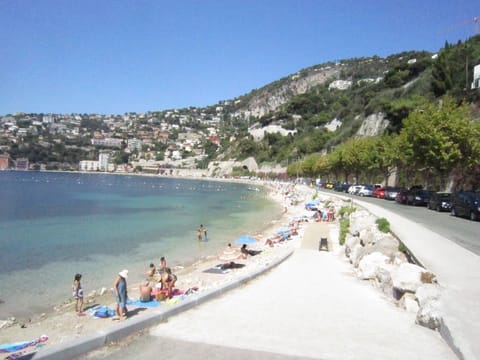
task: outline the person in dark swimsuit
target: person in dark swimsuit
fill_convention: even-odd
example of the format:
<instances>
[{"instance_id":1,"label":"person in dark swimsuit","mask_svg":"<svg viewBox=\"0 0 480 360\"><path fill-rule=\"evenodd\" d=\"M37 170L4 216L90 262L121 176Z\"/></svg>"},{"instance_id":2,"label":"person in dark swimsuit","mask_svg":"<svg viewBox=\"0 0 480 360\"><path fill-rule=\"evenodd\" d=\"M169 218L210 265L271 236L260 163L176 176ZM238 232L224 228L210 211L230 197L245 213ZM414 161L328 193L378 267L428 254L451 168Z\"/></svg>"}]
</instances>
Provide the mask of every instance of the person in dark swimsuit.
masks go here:
<instances>
[{"instance_id":1,"label":"person in dark swimsuit","mask_svg":"<svg viewBox=\"0 0 480 360\"><path fill-rule=\"evenodd\" d=\"M82 275L77 273L74 278L74 280L72 286L72 294L73 296L76 301L75 310L79 316L84 315L83 312L83 290L80 282Z\"/></svg>"},{"instance_id":2,"label":"person in dark swimsuit","mask_svg":"<svg viewBox=\"0 0 480 360\"><path fill-rule=\"evenodd\" d=\"M171 269L167 267L165 272L162 276L162 284L164 289L166 288L168 292L168 297L171 298L173 297L173 291L175 284L177 280L177 276L171 272Z\"/></svg>"}]
</instances>

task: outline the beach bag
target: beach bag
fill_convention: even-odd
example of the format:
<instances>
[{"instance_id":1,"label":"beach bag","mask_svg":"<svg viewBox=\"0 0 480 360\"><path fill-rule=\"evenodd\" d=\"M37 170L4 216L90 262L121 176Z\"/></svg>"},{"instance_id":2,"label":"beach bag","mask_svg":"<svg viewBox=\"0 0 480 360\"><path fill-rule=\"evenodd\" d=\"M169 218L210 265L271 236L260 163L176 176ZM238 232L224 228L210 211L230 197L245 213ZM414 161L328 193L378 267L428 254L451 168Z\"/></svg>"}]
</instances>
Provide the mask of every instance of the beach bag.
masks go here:
<instances>
[{"instance_id":1,"label":"beach bag","mask_svg":"<svg viewBox=\"0 0 480 360\"><path fill-rule=\"evenodd\" d=\"M164 301L166 298L166 294L163 292L161 291L156 294L155 299L158 301Z\"/></svg>"}]
</instances>

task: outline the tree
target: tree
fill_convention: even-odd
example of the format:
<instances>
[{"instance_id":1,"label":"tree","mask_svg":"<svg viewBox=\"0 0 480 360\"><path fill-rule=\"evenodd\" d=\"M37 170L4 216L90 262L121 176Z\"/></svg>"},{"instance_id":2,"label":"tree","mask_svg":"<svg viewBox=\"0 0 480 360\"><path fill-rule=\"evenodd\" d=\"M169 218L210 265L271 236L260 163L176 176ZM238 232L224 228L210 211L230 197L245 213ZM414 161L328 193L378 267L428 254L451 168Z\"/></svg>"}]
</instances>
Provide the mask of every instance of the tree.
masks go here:
<instances>
[{"instance_id":1,"label":"tree","mask_svg":"<svg viewBox=\"0 0 480 360\"><path fill-rule=\"evenodd\" d=\"M415 169L423 172L425 181L431 175L439 177L442 186L444 186L448 176L454 169L464 173L476 165L480 156L480 147L479 143L480 129L478 122L471 122L467 105L457 106L451 98L445 98L440 105L427 103L421 108L411 113L404 122L404 127L401 132L397 144L402 155L404 162L413 165Z\"/></svg>"}]
</instances>

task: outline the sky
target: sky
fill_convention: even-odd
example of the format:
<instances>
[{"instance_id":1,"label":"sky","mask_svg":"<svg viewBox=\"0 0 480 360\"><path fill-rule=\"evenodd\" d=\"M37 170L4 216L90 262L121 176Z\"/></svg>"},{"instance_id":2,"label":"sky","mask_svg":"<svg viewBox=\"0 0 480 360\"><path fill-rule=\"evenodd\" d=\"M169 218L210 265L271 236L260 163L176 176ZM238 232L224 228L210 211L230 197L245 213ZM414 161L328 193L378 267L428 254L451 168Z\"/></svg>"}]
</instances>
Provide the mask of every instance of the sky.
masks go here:
<instances>
[{"instance_id":1,"label":"sky","mask_svg":"<svg viewBox=\"0 0 480 360\"><path fill-rule=\"evenodd\" d=\"M172 0L0 0L0 116L17 112L70 114L76 113L120 114L214 105L223 100L233 99L307 67L327 62L357 57L384 56L408 50L424 50L435 52L442 48L446 41L452 43L469 38L474 34L473 18L480 15L479 0Z\"/></svg>"}]
</instances>

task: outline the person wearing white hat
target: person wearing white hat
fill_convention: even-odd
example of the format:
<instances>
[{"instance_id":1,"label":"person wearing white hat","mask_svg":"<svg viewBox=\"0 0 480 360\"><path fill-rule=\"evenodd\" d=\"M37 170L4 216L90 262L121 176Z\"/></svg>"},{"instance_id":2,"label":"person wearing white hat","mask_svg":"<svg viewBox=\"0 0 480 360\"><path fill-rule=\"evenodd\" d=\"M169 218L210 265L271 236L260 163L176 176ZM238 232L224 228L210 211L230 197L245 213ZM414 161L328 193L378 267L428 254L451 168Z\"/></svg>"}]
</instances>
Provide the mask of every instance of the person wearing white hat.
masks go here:
<instances>
[{"instance_id":1,"label":"person wearing white hat","mask_svg":"<svg viewBox=\"0 0 480 360\"><path fill-rule=\"evenodd\" d=\"M126 280L128 276L128 270L124 269L125 270L120 271L115 279L114 284L114 289L117 299L116 315L122 320L126 319L127 313L126 303L127 301L127 284Z\"/></svg>"}]
</instances>

